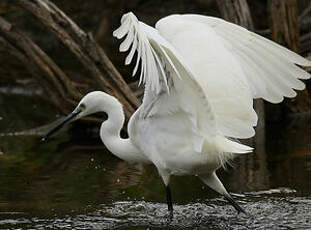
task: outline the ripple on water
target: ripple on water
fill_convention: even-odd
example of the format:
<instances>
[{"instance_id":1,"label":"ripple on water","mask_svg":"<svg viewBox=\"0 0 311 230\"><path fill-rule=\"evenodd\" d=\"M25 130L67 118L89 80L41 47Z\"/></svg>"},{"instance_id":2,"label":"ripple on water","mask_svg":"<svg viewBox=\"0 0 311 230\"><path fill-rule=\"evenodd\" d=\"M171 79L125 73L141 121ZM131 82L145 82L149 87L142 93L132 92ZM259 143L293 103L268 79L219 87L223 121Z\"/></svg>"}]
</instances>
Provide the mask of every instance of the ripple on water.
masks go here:
<instances>
[{"instance_id":1,"label":"ripple on water","mask_svg":"<svg viewBox=\"0 0 311 230\"><path fill-rule=\"evenodd\" d=\"M265 190L251 192L247 192L243 194L250 195L258 196L263 195L282 194L289 194L298 192L294 189L284 187L280 187L280 188Z\"/></svg>"},{"instance_id":2,"label":"ripple on water","mask_svg":"<svg viewBox=\"0 0 311 230\"><path fill-rule=\"evenodd\" d=\"M242 214L238 215L232 207L216 199L205 201L201 203L195 203L184 205L174 205L174 217L172 221L169 221L167 215L167 208L165 204L154 203L142 201L135 201L117 202L110 205L101 205L98 210L84 215L67 216L63 217L45 218L36 217L28 218L27 214L17 213L4 214L0 212L0 216L6 216L5 220L0 221L0 228L24 228L47 229L137 229L157 228L160 229L169 227L169 229L220 229L224 230L229 229L257 229L311 229L311 202L310 198L304 197L263 197L259 200L252 200L252 196L246 195L244 199L246 203L242 205L249 214L249 216Z\"/></svg>"}]
</instances>

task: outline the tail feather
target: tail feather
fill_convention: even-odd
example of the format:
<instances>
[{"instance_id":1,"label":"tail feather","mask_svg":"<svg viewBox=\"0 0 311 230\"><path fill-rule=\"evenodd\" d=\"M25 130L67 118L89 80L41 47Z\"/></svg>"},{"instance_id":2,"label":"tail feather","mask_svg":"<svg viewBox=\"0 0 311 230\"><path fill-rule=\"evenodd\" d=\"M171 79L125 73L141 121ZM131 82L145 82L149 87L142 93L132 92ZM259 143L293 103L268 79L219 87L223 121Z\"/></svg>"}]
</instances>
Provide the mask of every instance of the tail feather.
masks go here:
<instances>
[{"instance_id":1,"label":"tail feather","mask_svg":"<svg viewBox=\"0 0 311 230\"><path fill-rule=\"evenodd\" d=\"M227 153L244 154L249 153L253 151L253 148L228 139L224 137L220 138L218 138L217 141L219 145L217 146L221 146L221 148L222 152Z\"/></svg>"}]
</instances>

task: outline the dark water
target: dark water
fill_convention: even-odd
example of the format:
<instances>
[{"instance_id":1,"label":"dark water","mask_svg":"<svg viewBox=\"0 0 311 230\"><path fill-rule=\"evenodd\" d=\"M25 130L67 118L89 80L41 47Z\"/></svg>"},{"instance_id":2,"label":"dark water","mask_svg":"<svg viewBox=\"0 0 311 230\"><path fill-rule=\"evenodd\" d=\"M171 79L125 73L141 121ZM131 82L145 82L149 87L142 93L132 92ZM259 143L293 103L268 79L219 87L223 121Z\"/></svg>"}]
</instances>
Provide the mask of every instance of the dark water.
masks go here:
<instances>
[{"instance_id":1,"label":"dark water","mask_svg":"<svg viewBox=\"0 0 311 230\"><path fill-rule=\"evenodd\" d=\"M255 143L256 152L239 158L234 161L233 166L219 172L223 182L239 203L250 215L238 214L219 196L201 183L196 177L173 177L171 183L175 212L174 221L168 222L163 183L152 166L135 166L125 163L108 153L97 138L86 138L80 135L71 135L66 132L61 133L47 142L40 142L40 135L45 131L40 129L29 130L59 118L54 110L36 97L0 94L0 229L204 229L311 229L311 119L307 117L295 117L282 122L267 125L265 135L259 130ZM74 133L81 132L75 128Z\"/></svg>"}]
</instances>

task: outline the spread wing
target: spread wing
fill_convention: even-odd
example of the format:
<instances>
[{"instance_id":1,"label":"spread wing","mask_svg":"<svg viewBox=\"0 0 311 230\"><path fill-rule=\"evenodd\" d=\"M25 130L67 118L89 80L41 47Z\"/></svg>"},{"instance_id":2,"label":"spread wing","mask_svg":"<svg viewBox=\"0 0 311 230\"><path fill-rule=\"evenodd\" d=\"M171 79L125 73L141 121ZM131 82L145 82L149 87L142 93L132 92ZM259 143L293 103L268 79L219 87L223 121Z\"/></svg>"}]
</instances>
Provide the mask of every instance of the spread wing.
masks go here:
<instances>
[{"instance_id":1,"label":"spread wing","mask_svg":"<svg viewBox=\"0 0 311 230\"><path fill-rule=\"evenodd\" d=\"M282 101L284 97L296 97L296 92L292 89L301 90L305 88L305 84L298 79L310 79L310 74L299 67L296 64L303 66L311 66L311 62L286 48L274 42L248 30L242 27L218 18L199 15L182 15L184 19L202 23L212 28L221 39L228 51L232 53L240 64L245 74L251 88L251 91L254 98L262 98L273 103L278 103Z\"/></svg>"},{"instance_id":2,"label":"spread wing","mask_svg":"<svg viewBox=\"0 0 311 230\"><path fill-rule=\"evenodd\" d=\"M172 15L162 19L156 23L156 27L159 32L184 58L192 72L194 77L206 94L215 116L218 129L223 135L236 138L247 138L252 137L255 133L253 127L257 122L257 116L253 108L253 98L262 98L270 102L277 103L282 101L284 97L293 97L297 94L293 89L301 90L306 86L299 79L308 79L310 75L294 64L310 66L311 62L281 46L273 42L236 25L217 18L198 15Z\"/></svg>"},{"instance_id":3,"label":"spread wing","mask_svg":"<svg viewBox=\"0 0 311 230\"><path fill-rule=\"evenodd\" d=\"M129 53L124 64L129 64L132 60L137 50L137 59L133 74L137 72L138 66L140 66L140 81L145 84L145 92L143 102L140 108L140 113L141 119L152 118L159 116L167 116L176 113L185 113L191 122L193 131L202 137L214 137L217 133L215 118L206 94L197 81L193 74L175 48L168 43L155 29L139 21L131 12L123 16L121 20L121 26L115 31L113 35L120 39L126 35L126 37L120 46L120 51L126 51L130 49ZM198 150L202 148L203 139L197 146Z\"/></svg>"}]
</instances>

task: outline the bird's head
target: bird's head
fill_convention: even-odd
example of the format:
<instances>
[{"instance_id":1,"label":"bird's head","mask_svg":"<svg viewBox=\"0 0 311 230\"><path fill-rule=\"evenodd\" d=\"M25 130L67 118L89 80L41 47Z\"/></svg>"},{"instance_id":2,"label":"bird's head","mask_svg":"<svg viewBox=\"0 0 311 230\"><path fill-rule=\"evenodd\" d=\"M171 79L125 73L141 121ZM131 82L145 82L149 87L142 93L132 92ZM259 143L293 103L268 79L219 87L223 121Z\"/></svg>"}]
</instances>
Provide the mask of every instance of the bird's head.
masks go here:
<instances>
[{"instance_id":1,"label":"bird's head","mask_svg":"<svg viewBox=\"0 0 311 230\"><path fill-rule=\"evenodd\" d=\"M109 111L110 109L109 107L113 105L117 100L113 97L108 94L105 93L100 91L93 91L84 96L79 103L75 109L67 116L55 127L48 132L42 139L43 141L45 140L60 129L66 124L79 119L85 116L101 111L105 110Z\"/></svg>"}]
</instances>

